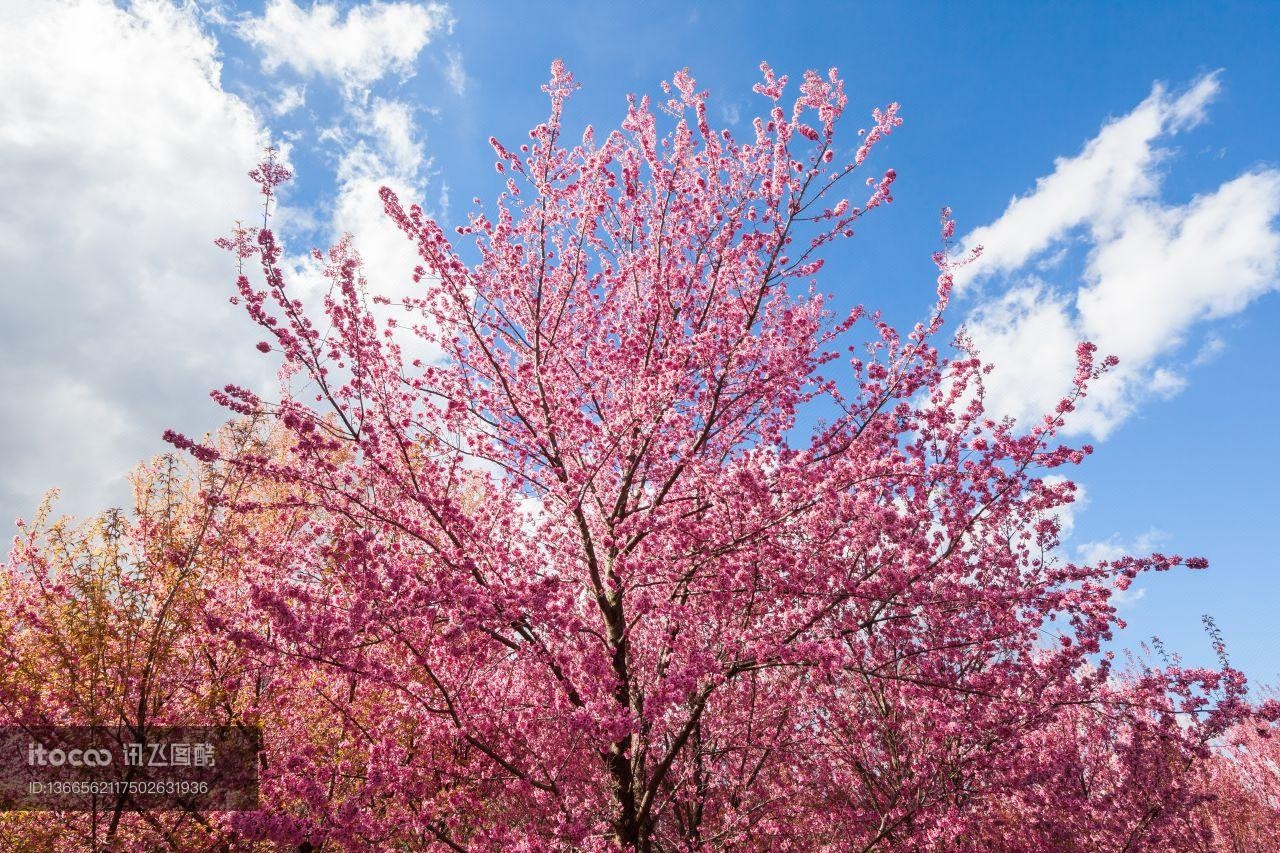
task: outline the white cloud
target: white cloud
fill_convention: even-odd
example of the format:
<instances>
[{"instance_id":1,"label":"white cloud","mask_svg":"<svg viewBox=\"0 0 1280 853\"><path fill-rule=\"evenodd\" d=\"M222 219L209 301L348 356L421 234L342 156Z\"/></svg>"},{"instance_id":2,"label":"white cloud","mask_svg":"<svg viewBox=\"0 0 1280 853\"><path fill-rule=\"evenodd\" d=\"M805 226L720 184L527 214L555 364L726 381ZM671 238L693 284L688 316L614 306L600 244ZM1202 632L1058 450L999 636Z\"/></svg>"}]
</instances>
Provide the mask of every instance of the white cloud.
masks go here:
<instances>
[{"instance_id":1,"label":"white cloud","mask_svg":"<svg viewBox=\"0 0 1280 853\"><path fill-rule=\"evenodd\" d=\"M337 147L336 194L328 215L328 240L335 243L348 234L361 260L361 272L371 293L396 301L421 292L421 286L413 281L414 268L422 263L414 242L401 232L386 214L378 191L384 186L392 188L404 204L422 203L427 190L430 162L411 107L401 101L374 98L368 107L349 104L342 123L321 131L320 141ZM395 317L402 327L396 337L407 359L435 359L440 354L404 327L422 317L410 317L398 306L369 305L377 318ZM291 258L294 285L319 309L319 296L329 287L319 264L307 253Z\"/></svg>"},{"instance_id":2,"label":"white cloud","mask_svg":"<svg viewBox=\"0 0 1280 853\"><path fill-rule=\"evenodd\" d=\"M353 7L343 18L335 4L317 3L304 10L292 0L269 0L262 17L245 19L239 27L240 34L260 51L264 68L270 72L286 65L300 74L334 78L350 89L364 88L390 73L410 74L417 56L434 36L452 25L447 6L438 3L378 2Z\"/></svg>"},{"instance_id":3,"label":"white cloud","mask_svg":"<svg viewBox=\"0 0 1280 853\"><path fill-rule=\"evenodd\" d=\"M445 67L445 76L447 81L456 94L461 95L465 94L469 81L464 67L461 53L457 51L449 51L447 55L447 63Z\"/></svg>"},{"instance_id":4,"label":"white cloud","mask_svg":"<svg viewBox=\"0 0 1280 853\"><path fill-rule=\"evenodd\" d=\"M426 191L426 171L430 165L410 105L399 101L376 98L368 108L351 107L346 126L327 130L325 138L341 146L336 176L337 192L331 214L330 239L334 241L349 233L362 260L363 274L374 292L395 299L411 291L413 269L421 262L413 242L402 233L386 215L379 193L381 186L388 186L407 204L421 201Z\"/></svg>"},{"instance_id":5,"label":"white cloud","mask_svg":"<svg viewBox=\"0 0 1280 853\"><path fill-rule=\"evenodd\" d=\"M1028 423L1052 410L1054 403L1069 386L1074 370L1074 363L1070 357L1080 337L1070 317L1068 299L1055 293L1044 282L1032 280L1007 292L1000 298L979 307L969 317L966 330L979 347L983 358L997 367L986 379L988 407L1001 415L1011 416Z\"/></svg>"},{"instance_id":6,"label":"white cloud","mask_svg":"<svg viewBox=\"0 0 1280 853\"><path fill-rule=\"evenodd\" d=\"M285 115L304 105L306 101L306 91L304 86L296 86L284 87L281 91L277 100L272 107L272 112L278 116Z\"/></svg>"},{"instance_id":7,"label":"white cloud","mask_svg":"<svg viewBox=\"0 0 1280 853\"><path fill-rule=\"evenodd\" d=\"M1118 589L1113 592L1111 598L1111 602L1116 609L1121 610L1131 609L1146 596L1146 588L1140 586L1132 585L1125 589Z\"/></svg>"},{"instance_id":8,"label":"white cloud","mask_svg":"<svg viewBox=\"0 0 1280 853\"><path fill-rule=\"evenodd\" d=\"M199 29L191 9L143 0L125 11L104 0L11 3L0 6L0 167L0 217L5 229L0 255L5 274L0 291L0 369L5 427L0 433L0 501L9 516L30 513L39 494L52 485L64 486L64 508L83 513L128 496L122 475L136 461L166 449L159 436L168 426L197 434L223 418L205 392L230 380L249 384L264 371L250 324L226 301L232 290L230 259L211 242L229 229L233 216L256 208L259 196L246 176L267 138L248 106L222 89L215 42Z\"/></svg>"},{"instance_id":9,"label":"white cloud","mask_svg":"<svg viewBox=\"0 0 1280 853\"><path fill-rule=\"evenodd\" d=\"M1123 541L1116 535L1104 540L1096 540L1080 544L1076 549L1078 557L1086 564L1092 565L1105 560L1110 561L1129 555L1144 556L1153 552L1167 537L1166 533L1156 528L1151 528L1130 541Z\"/></svg>"},{"instance_id":10,"label":"white cloud","mask_svg":"<svg viewBox=\"0 0 1280 853\"><path fill-rule=\"evenodd\" d=\"M1080 225L1109 224L1125 213L1134 200L1154 195L1160 182L1155 169L1165 154L1152 145L1157 138L1194 126L1204 120L1207 105L1220 89L1217 73L1200 78L1188 91L1173 99L1161 84L1133 112L1109 123L1074 157L1056 159L1054 172L1038 180L1032 193L1014 198L998 221L974 230L962 240L965 251L978 244L984 247L983 258L963 269L958 278L962 284L985 275L1016 270L1057 243L1070 230Z\"/></svg>"},{"instance_id":11,"label":"white cloud","mask_svg":"<svg viewBox=\"0 0 1280 853\"><path fill-rule=\"evenodd\" d=\"M411 279L414 267L421 262L413 242L401 232L387 216L379 195L380 186L388 186L407 204L420 199L422 190L416 174L398 172L371 148L359 142L343 158L338 171L339 191L333 215L334 237L350 232L363 261L363 272L373 291L393 299L405 295L413 286Z\"/></svg>"},{"instance_id":12,"label":"white cloud","mask_svg":"<svg viewBox=\"0 0 1280 853\"><path fill-rule=\"evenodd\" d=\"M365 131L377 139L382 156L387 162L385 168L391 169L394 174L404 177L417 175L424 162L423 144L415 138L417 132L411 107L403 102L376 99L371 109L361 117Z\"/></svg>"},{"instance_id":13,"label":"white cloud","mask_svg":"<svg viewBox=\"0 0 1280 853\"><path fill-rule=\"evenodd\" d=\"M1159 367L1152 372L1147 383L1147 389L1153 396L1163 399L1170 399L1182 391L1188 384L1187 378L1166 367Z\"/></svg>"},{"instance_id":14,"label":"white cloud","mask_svg":"<svg viewBox=\"0 0 1280 853\"><path fill-rule=\"evenodd\" d=\"M1275 221L1280 212L1280 170L1264 169L1248 172L1182 205L1166 205L1158 198L1167 152L1155 144L1202 121L1220 83L1216 74L1203 77L1176 98L1159 85L1132 113L1106 124L1076 157L1057 159L1053 173L1040 179L1031 193L1013 200L999 220L973 231L962 241L966 247L984 245L983 257L964 271L965 286L1005 284L1005 292L974 309L968 330L983 356L997 367L988 384L992 410L1024 419L1047 413L1066 390L1074 367L1074 343L1086 339L1097 343L1101 355L1118 355L1120 366L1094 385L1086 402L1068 423L1069 431L1104 437L1148 399L1173 396L1187 384L1181 369L1165 362L1179 350L1197 323L1238 313L1260 295L1276 288L1280 273L1280 236ZM1042 277L1080 237L1089 246L1081 286L1064 292L1025 272L1034 267Z\"/></svg>"},{"instance_id":15,"label":"white cloud","mask_svg":"<svg viewBox=\"0 0 1280 853\"><path fill-rule=\"evenodd\" d=\"M1193 366L1199 366L1210 363L1225 351L1227 347L1225 340L1219 334L1213 333L1206 338L1192 361Z\"/></svg>"}]
</instances>

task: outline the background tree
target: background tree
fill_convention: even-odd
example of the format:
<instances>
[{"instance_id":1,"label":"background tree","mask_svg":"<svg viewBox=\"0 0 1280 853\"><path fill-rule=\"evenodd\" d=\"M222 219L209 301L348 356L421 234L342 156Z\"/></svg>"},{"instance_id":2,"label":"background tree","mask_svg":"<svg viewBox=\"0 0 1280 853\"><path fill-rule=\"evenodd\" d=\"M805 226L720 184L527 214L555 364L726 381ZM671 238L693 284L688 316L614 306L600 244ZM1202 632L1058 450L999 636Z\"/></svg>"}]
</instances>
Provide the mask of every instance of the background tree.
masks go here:
<instances>
[{"instance_id":1,"label":"background tree","mask_svg":"<svg viewBox=\"0 0 1280 853\"><path fill-rule=\"evenodd\" d=\"M6 724L25 726L85 725L121 728L141 743L156 726L192 725L231 726L247 724L248 702L224 686L240 676L236 648L205 630L202 617L205 587L218 568L209 525L213 513L198 495L202 488L214 494L236 487L208 469L203 474L169 455L139 467L134 473L134 511L110 510L83 522L52 516L52 493L31 522L23 524L8 563L0 572L0 705ZM135 811L121 794L97 812L8 814L0 818L0 844L13 850L200 849L216 843L221 835L208 816L191 809Z\"/></svg>"}]
</instances>

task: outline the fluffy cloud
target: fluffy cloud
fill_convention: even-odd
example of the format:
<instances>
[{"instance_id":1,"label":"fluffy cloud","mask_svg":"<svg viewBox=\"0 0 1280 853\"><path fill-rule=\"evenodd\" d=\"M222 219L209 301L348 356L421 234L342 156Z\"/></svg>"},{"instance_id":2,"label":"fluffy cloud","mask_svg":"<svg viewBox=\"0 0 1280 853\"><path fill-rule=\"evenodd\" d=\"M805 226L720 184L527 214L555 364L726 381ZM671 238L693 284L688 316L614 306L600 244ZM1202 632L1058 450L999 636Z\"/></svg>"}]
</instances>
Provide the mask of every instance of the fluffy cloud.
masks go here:
<instances>
[{"instance_id":1,"label":"fluffy cloud","mask_svg":"<svg viewBox=\"0 0 1280 853\"><path fill-rule=\"evenodd\" d=\"M434 36L452 25L447 6L437 3L377 2L353 8L342 18L336 5L318 3L305 10L291 0L269 0L262 17L245 19L239 27L240 34L261 52L264 68L271 72L285 65L302 75L316 75L336 79L350 89L365 87L392 72L410 73L419 54Z\"/></svg>"},{"instance_id":2,"label":"fluffy cloud","mask_svg":"<svg viewBox=\"0 0 1280 853\"><path fill-rule=\"evenodd\" d=\"M306 104L306 91L304 86L282 87L277 101L271 109L276 116L286 115Z\"/></svg>"},{"instance_id":3,"label":"fluffy cloud","mask_svg":"<svg viewBox=\"0 0 1280 853\"><path fill-rule=\"evenodd\" d=\"M963 244L984 246L984 256L965 271L962 289L977 289L987 297L969 316L969 331L983 356L998 366L988 385L993 409L1023 419L1048 412L1069 384L1075 342L1086 338L1122 360L1120 366L1095 385L1088 400L1068 427L1103 438L1147 399L1175 395L1187 382L1175 358L1198 323L1238 313L1261 294L1276 288L1280 272L1280 235L1275 221L1280 212L1280 171L1265 169L1248 172L1182 205L1166 205L1159 197L1167 151L1157 143L1205 120L1207 107L1219 90L1218 75L1207 75L1176 97L1160 86L1131 113L1107 124L1075 157L1057 159L1053 173L1040 179L1030 194L1014 199L999 219L968 234ZM1057 289L1045 280L1081 237L1088 247L1081 284L1075 289ZM1185 359L1188 364L1203 363L1204 355Z\"/></svg>"},{"instance_id":4,"label":"fluffy cloud","mask_svg":"<svg viewBox=\"0 0 1280 853\"><path fill-rule=\"evenodd\" d=\"M378 192L383 185L392 189L405 205L422 202L427 189L427 171L430 166L410 106L398 101L375 99L370 109L355 111L356 142L347 146L340 160L337 175L338 193L332 216L332 239L350 233L362 261L362 272L371 291L397 301L420 290L412 279L414 268L422 263L415 244L399 230L386 214ZM408 358L434 359L439 354L403 328L397 338ZM371 309L380 317L394 316L407 323L400 308L375 306Z\"/></svg>"},{"instance_id":5,"label":"fluffy cloud","mask_svg":"<svg viewBox=\"0 0 1280 853\"><path fill-rule=\"evenodd\" d=\"M1043 281L1032 279L979 306L968 318L967 330L980 350L982 358L996 366L996 371L986 379L988 405L997 413L1014 417L1025 423L1051 411L1055 402L1070 385L1076 364L1070 356L1081 337L1071 318L1068 298L1055 292Z\"/></svg>"},{"instance_id":6,"label":"fluffy cloud","mask_svg":"<svg viewBox=\"0 0 1280 853\"><path fill-rule=\"evenodd\" d=\"M446 79L456 94L461 95L465 94L469 81L464 67L461 53L457 51L449 51L446 58L445 75Z\"/></svg>"},{"instance_id":7,"label":"fluffy cloud","mask_svg":"<svg viewBox=\"0 0 1280 853\"><path fill-rule=\"evenodd\" d=\"M1000 220L972 231L964 240L965 246L983 245L983 257L964 271L965 281L997 272L1012 272L1056 245L1072 229L1080 225L1110 224L1124 215L1135 200L1156 194L1160 181L1155 169L1165 155L1153 145L1158 138L1190 128L1206 120L1206 107L1221 88L1216 74L1204 76L1179 97L1173 97L1158 83L1150 96L1131 113L1105 125L1077 156L1057 158L1053 173L1038 180L1032 193L1013 199Z\"/></svg>"},{"instance_id":8,"label":"fluffy cloud","mask_svg":"<svg viewBox=\"0 0 1280 853\"><path fill-rule=\"evenodd\" d=\"M387 297L394 303L422 290L413 280L414 269L422 263L414 242L404 235L386 214L379 194L382 186L390 187L406 206L413 203L424 204L431 164L411 105L395 100L373 98L368 108L349 103L340 122L319 134L320 143L333 146L337 157L333 201L322 211L328 223L317 226L328 244L350 236L361 261L361 273L371 293ZM308 252L291 257L291 284L317 312L321 309L321 298L329 286L321 265ZM401 307L370 304L370 310L381 319L394 316L402 325L396 336L407 358L435 359L440 353L413 334L406 325L421 317L408 318Z\"/></svg>"},{"instance_id":9,"label":"fluffy cloud","mask_svg":"<svg viewBox=\"0 0 1280 853\"><path fill-rule=\"evenodd\" d=\"M128 498L123 475L136 461L167 449L158 436L170 426L196 436L224 419L204 391L231 381L264 387L272 381L268 360L255 351L256 330L229 301L232 261L211 242L261 201L246 173L269 140L264 118L223 86L216 41L194 5L140 0L123 9L108 0L43 0L0 7L0 87L0 216L6 228L0 251L7 278L0 292L0 381L7 392L0 405L10 427L0 434L0 515L29 515L45 488L62 486L64 510L84 513ZM337 146L337 173L334 193L324 205L279 209L277 225L313 229L327 221L331 237L353 233L374 290L395 297L407 292L417 258L412 244L385 219L376 190L389 184L411 202L424 199L430 163L411 107L358 87L392 70L407 70L431 36L448 24L444 6L379 3L353 9L341 21L334 8L272 1L261 19L240 24L272 55L302 71L336 77L346 86L332 135L317 134L317 143ZM277 115L296 110L307 101L304 87L293 84L269 110ZM303 263L299 286L315 285L316 269Z\"/></svg>"},{"instance_id":10,"label":"fluffy cloud","mask_svg":"<svg viewBox=\"0 0 1280 853\"><path fill-rule=\"evenodd\" d=\"M333 215L334 237L350 233L363 262L362 272L374 292L394 299L403 296L412 285L413 268L421 262L414 244L386 216L379 194L381 186L389 186L407 205L421 198L422 187L412 176L388 169L386 161L373 149L360 144L342 158L338 173L339 191Z\"/></svg>"},{"instance_id":11,"label":"fluffy cloud","mask_svg":"<svg viewBox=\"0 0 1280 853\"><path fill-rule=\"evenodd\" d=\"M284 65L301 74L330 78L342 84L341 114L333 117L334 124L316 134L317 143L332 146L337 164L335 197L324 213L330 220L328 239L335 242L349 233L362 260L362 273L374 292L396 299L410 291L414 267L420 262L413 244L387 219L378 193L381 186L391 187L406 202L423 202L429 166L414 109L406 102L374 95L370 86L392 72L410 75L428 42L453 26L448 7L438 3L372 3L353 7L342 18L336 5L316 4L304 10L292 0L270 0L261 17L242 19L236 30L261 51L264 70L272 73ZM460 94L468 84L460 53L447 49L435 58L448 85ZM317 264L306 254L294 258L295 273L301 285L315 295L326 287Z\"/></svg>"},{"instance_id":12,"label":"fluffy cloud","mask_svg":"<svg viewBox=\"0 0 1280 853\"><path fill-rule=\"evenodd\" d=\"M7 229L0 250L6 281L0 292L0 380L5 430L0 431L0 500L7 515L28 514L46 487L65 486L64 508L89 511L127 496L122 475L136 461L166 448L158 437L167 426L199 433L218 417L204 390L231 380L251 381L263 367L252 347L252 327L226 302L232 287L229 258L211 244L237 213L253 210L259 199L245 175L267 138L249 107L222 89L215 45L188 11L144 0L125 11L107 1L4 3L0 16L0 89L0 219Z\"/></svg>"}]
</instances>

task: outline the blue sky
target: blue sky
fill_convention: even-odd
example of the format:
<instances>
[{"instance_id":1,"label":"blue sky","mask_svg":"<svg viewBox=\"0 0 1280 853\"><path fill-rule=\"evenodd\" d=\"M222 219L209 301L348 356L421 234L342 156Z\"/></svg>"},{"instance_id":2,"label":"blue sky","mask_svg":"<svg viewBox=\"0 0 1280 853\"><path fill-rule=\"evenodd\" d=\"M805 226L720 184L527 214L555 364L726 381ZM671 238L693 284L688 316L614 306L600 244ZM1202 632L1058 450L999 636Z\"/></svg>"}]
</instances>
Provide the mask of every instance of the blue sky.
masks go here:
<instances>
[{"instance_id":1,"label":"blue sky","mask_svg":"<svg viewBox=\"0 0 1280 853\"><path fill-rule=\"evenodd\" d=\"M759 104L750 91L761 59L788 74L836 65L846 78L853 122L876 105L899 100L906 123L874 154L876 168L896 168L895 203L871 218L823 271L840 300L883 307L891 320L909 325L929 304L938 207L953 206L961 234L978 234L989 253L952 312L1008 363L999 402L1015 414L1054 394L1075 338L1088 333L1129 354L1115 382L1075 427L1098 450L1077 475L1087 498L1074 514L1066 551L1077 556L1141 547L1208 556L1211 569L1144 578L1123 609L1129 646L1156 633L1191 662L1214 659L1199 618L1210 613L1224 632L1232 659L1256 680L1278 681L1280 650L1272 624L1280 599L1271 530L1280 499L1280 465L1274 441L1276 337L1280 134L1280 8L1273 3L985 4L528 4L206 3L178 8L157 0L126 4L46 1L0 11L0 86L14 94L0 108L0 170L3 366L10 434L0 438L0 498L9 517L26 514L46 486L62 486L64 508L83 513L123 494L121 474L134 461L164 449L157 436L167 426L198 433L217 421L204 389L263 374L250 329L227 305L226 261L208 243L255 203L242 177L264 140L280 142L298 174L279 219L298 250L353 230L376 283L393 290L408 249L381 230L373 190L386 180L450 223L499 189L487 137L519 142L546 110L538 88L553 57L563 57L584 87L570 105L571 121L607 126L621 118L627 92L647 92L684 65L713 93L713 118L743 128Z\"/></svg>"}]
</instances>

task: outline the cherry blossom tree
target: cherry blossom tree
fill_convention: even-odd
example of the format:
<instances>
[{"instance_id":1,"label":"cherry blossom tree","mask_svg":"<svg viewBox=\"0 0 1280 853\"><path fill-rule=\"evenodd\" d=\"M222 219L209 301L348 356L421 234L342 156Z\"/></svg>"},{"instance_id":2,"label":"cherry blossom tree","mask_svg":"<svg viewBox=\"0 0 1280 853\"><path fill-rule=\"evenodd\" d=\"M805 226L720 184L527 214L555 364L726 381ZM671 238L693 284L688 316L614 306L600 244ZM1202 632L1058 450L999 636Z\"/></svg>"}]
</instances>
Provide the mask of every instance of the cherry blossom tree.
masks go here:
<instances>
[{"instance_id":1,"label":"cherry blossom tree","mask_svg":"<svg viewBox=\"0 0 1280 853\"><path fill-rule=\"evenodd\" d=\"M250 607L219 610L209 624L274 673L274 696L320 689L357 761L303 737L268 769L284 800L235 819L240 833L306 849L418 847L453 849L906 849L1161 848L1198 801L1184 780L1215 739L1249 713L1238 671L1168 667L1119 672L1104 645L1119 622L1110 598L1140 573L1206 562L1162 553L1080 565L1057 550L1061 516L1076 488L1054 470L1081 463L1091 449L1060 444L1059 433L1091 381L1113 363L1082 342L1074 381L1052 413L1022 426L984 412L983 363L963 337L941 337L955 270L950 213L944 209L933 308L905 334L868 308L838 312L823 254L892 197L893 169L868 174L874 149L902 124L896 103L877 110L854 141L842 141L848 95L838 73L805 73L796 94L765 64L756 90L765 108L744 140L711 126L706 93L680 71L657 100L632 98L618 130L570 132L565 108L577 84L558 61L545 88L551 112L518 147L491 140L505 187L491 211L479 207L454 234L384 188L385 211L419 252L414 294L396 303L368 289L349 239L316 256L331 286L318 312L289 281L291 264L268 218L222 243L263 274L240 273L237 298L265 334L260 348L282 364L277 400L231 384L214 396L235 414L274 422L282 452L228 451L172 433L168 438L210 465L266 485L253 500L208 496L221 525L287 510L295 521L248 540L237 555ZM253 173L269 205L289 173L272 157Z\"/></svg>"},{"instance_id":2,"label":"cherry blossom tree","mask_svg":"<svg viewBox=\"0 0 1280 853\"><path fill-rule=\"evenodd\" d=\"M249 599L253 586L242 555L260 542L287 539L300 516L271 482L247 478L244 470L196 464L168 455L139 466L132 476L136 501L130 509L111 509L83 521L53 515L53 494L20 529L7 563L0 565L0 718L7 727L100 726L119 729L142 742L159 727L195 725L262 732L259 794L279 823L294 814L308 814L313 822L360 794L359 776L369 759L367 744L351 721L377 717L376 693L355 682L338 683L292 661L284 669L237 643L220 627L233 621L239 630L269 631L269 618ZM273 849L235 816L178 799L161 808L120 795L91 810L0 813L0 850L210 850ZM279 453L281 444L271 432L248 420L228 423L210 442L222 455ZM217 511L224 499L280 505L280 510L227 515Z\"/></svg>"},{"instance_id":3,"label":"cherry blossom tree","mask_svg":"<svg viewBox=\"0 0 1280 853\"><path fill-rule=\"evenodd\" d=\"M22 521L8 562L0 567L0 717L8 727L97 726L118 729L143 742L159 726L201 725L230 727L253 722L251 696L233 686L246 681L238 648L206 629L203 612L204 590L226 575L210 524L215 515L198 493L219 494L242 486L209 467L191 469L170 455L139 466L133 474L135 501L131 511L113 508L82 522L54 517L52 493L30 521ZM0 847L14 850L203 849L225 837L215 817L192 808L137 808L123 792L104 801L99 811L13 813L0 816ZM233 453L237 443L222 445Z\"/></svg>"},{"instance_id":4,"label":"cherry blossom tree","mask_svg":"<svg viewBox=\"0 0 1280 853\"><path fill-rule=\"evenodd\" d=\"M1184 849L1210 851L1263 851L1275 849L1280 843L1280 727L1274 723L1280 713L1280 702L1271 690L1270 697L1260 704L1257 714L1238 723L1214 743L1210 756L1193 767L1191 787L1199 802L1185 818L1186 825L1181 834Z\"/></svg>"}]
</instances>

